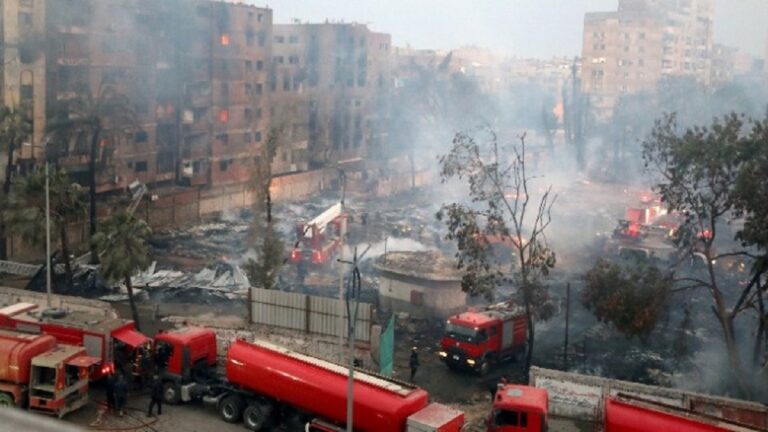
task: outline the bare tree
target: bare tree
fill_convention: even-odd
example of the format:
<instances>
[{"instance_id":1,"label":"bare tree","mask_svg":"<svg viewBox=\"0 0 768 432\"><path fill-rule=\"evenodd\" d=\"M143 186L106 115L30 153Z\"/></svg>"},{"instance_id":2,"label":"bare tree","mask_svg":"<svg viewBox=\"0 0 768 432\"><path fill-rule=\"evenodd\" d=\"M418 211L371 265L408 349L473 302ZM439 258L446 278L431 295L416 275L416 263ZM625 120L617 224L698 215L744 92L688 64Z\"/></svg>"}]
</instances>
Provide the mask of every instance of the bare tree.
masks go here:
<instances>
[{"instance_id":1,"label":"bare tree","mask_svg":"<svg viewBox=\"0 0 768 432\"><path fill-rule=\"evenodd\" d=\"M534 178L526 170L526 152L525 133L519 137L519 145L501 146L495 131L484 127L482 143L472 133L462 132L456 135L450 152L440 158L442 182L455 178L465 181L469 187L468 202L443 205L436 218L445 221L448 228L446 239L457 242L458 269L463 270L462 288L471 295L482 295L492 300L501 286L517 286L515 301L524 307L528 326L528 349L526 357L526 370L530 367L535 339L535 321L548 319L553 313L554 309L548 299L548 289L545 278L555 264L555 253L549 248L545 234L551 222L551 209L557 199L550 186L537 198L532 197L531 183ZM512 262L501 262L493 258L493 244L506 244L512 251Z\"/></svg>"}]
</instances>

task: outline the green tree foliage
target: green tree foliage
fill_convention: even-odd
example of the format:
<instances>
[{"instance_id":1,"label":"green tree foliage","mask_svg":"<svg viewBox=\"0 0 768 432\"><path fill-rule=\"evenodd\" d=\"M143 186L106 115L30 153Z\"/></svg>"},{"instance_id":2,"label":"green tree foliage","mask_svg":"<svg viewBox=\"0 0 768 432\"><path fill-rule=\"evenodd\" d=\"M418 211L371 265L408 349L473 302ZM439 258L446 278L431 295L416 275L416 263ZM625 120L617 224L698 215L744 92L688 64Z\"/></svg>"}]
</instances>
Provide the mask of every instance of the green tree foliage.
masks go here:
<instances>
[{"instance_id":1,"label":"green tree foliage","mask_svg":"<svg viewBox=\"0 0 768 432\"><path fill-rule=\"evenodd\" d=\"M255 259L249 259L245 266L246 273L251 285L266 289L275 289L277 285L277 279L284 260L284 246L279 234L276 229L275 221L272 215L272 203L270 190L272 179L271 165L279 147L284 131L283 127L270 128L264 148L263 156L259 158L254 167L251 180L255 196L254 203L254 220L251 226L250 233L251 240L255 247L257 256Z\"/></svg>"},{"instance_id":2,"label":"green tree foliage","mask_svg":"<svg viewBox=\"0 0 768 432\"><path fill-rule=\"evenodd\" d=\"M626 267L600 259L586 274L584 278L586 283L585 289L581 292L581 301L600 321L611 324L619 331L628 337L637 337L644 343L655 328L657 323L669 306L672 295L673 279L672 274L664 273L655 266L649 265Z\"/></svg>"},{"instance_id":3,"label":"green tree foliage","mask_svg":"<svg viewBox=\"0 0 768 432\"><path fill-rule=\"evenodd\" d=\"M0 152L6 153L7 157L5 173L2 189L0 192L0 260L4 260L8 258L7 244L7 228L5 220L8 216L6 212L13 209L9 207L12 176L14 169L14 152L18 150L24 139L30 137L32 133L32 122L26 109L3 106L0 109Z\"/></svg>"},{"instance_id":4,"label":"green tree foliage","mask_svg":"<svg viewBox=\"0 0 768 432\"><path fill-rule=\"evenodd\" d=\"M97 232L96 199L97 176L112 149L104 144L108 142L114 142L120 138L130 134L138 127L138 120L132 105L128 97L118 92L113 86L102 83L95 95L88 88L79 89L77 98L61 102L53 108L48 125L48 131L54 144L59 146L59 150L65 154L69 152L70 144L74 143L75 151L79 152L85 146L89 159L89 219L90 235L94 236ZM93 248L91 252L91 263L98 263L98 255Z\"/></svg>"},{"instance_id":5,"label":"green tree foliage","mask_svg":"<svg viewBox=\"0 0 768 432\"><path fill-rule=\"evenodd\" d=\"M138 272L146 269L150 263L150 258L147 244L147 240L151 235L151 229L144 221L125 211L115 214L104 222L92 240L95 250L102 251L101 262L101 270L104 277L113 282L124 282L127 290L133 319L137 328L140 328L139 316L134 296L131 277Z\"/></svg>"},{"instance_id":6,"label":"green tree foliage","mask_svg":"<svg viewBox=\"0 0 768 432\"><path fill-rule=\"evenodd\" d=\"M711 296L712 308L722 329L726 350L737 382L742 393L747 394L749 390L740 356L734 323L737 316L750 309L756 297L761 298L760 281L763 275L756 266L751 282L744 287L724 279L715 267L715 261L725 257L735 255L750 256L745 249L719 252L714 248L721 224L734 220L735 211L741 208L747 213L748 221L759 221L762 204L754 200L757 194L739 192L739 188L757 187L754 183L763 181L764 177L751 178L759 173L760 148L764 151L765 124L752 122L743 116L732 114L714 120L710 126L696 126L683 130L678 128L675 114L666 116L657 122L649 138L644 144L644 157L646 164L659 178L655 188L670 209L687 216L681 231L679 246L684 254L690 254L694 248L704 255L707 264L706 275L701 277L685 278L685 283L704 288ZM763 241L746 227L738 235L748 243L756 244ZM731 299L738 299L730 306Z\"/></svg>"},{"instance_id":7,"label":"green tree foliage","mask_svg":"<svg viewBox=\"0 0 768 432\"><path fill-rule=\"evenodd\" d=\"M63 169L52 169L49 174L49 190L51 233L51 242L60 241L60 256L64 265L67 286L71 289L73 281L73 272L71 267L67 226L81 219L85 214L86 207L82 187L71 180L67 172ZM46 233L45 178L45 173L44 169L38 169L18 182L14 185L12 205L14 209L10 216L11 227L13 231L19 233L24 241L36 246L44 245Z\"/></svg>"},{"instance_id":8,"label":"green tree foliage","mask_svg":"<svg viewBox=\"0 0 768 432\"><path fill-rule=\"evenodd\" d=\"M544 279L555 264L555 255L548 245L545 233L551 222L551 209L556 197L549 186L536 200L530 195L534 192L530 187L531 178L525 167L525 136L520 136L520 146L501 146L495 133L490 130L483 130L479 137L467 132L456 134L451 152L440 158L442 181L458 179L467 183L469 194L467 201L443 205L436 217L447 224L446 240L455 241L458 247L457 255L458 268L463 271L462 288L472 296L482 295L490 299L496 295L497 288L502 285L517 285L517 301L524 306L529 328L526 368L530 367L535 338L534 321L548 319L554 311L548 300L547 286ZM496 261L492 255L492 242L502 242L510 245L516 265Z\"/></svg>"}]
</instances>

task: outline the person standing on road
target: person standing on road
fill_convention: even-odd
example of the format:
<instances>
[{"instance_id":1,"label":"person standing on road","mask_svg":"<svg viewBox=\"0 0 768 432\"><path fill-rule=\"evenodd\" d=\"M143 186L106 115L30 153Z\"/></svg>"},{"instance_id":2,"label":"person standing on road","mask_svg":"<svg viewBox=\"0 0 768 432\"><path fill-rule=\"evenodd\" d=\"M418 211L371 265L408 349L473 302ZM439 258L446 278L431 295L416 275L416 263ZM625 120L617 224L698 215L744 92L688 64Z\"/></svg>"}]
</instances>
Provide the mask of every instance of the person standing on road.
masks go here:
<instances>
[{"instance_id":1,"label":"person standing on road","mask_svg":"<svg viewBox=\"0 0 768 432\"><path fill-rule=\"evenodd\" d=\"M106 380L106 395L107 411L110 412L115 409L115 378L114 373L110 372Z\"/></svg>"},{"instance_id":2,"label":"person standing on road","mask_svg":"<svg viewBox=\"0 0 768 432\"><path fill-rule=\"evenodd\" d=\"M150 395L151 397L150 403L148 408L147 417L151 417L153 412L153 408L157 405L157 416L162 415L162 404L163 388L163 384L158 375L154 375L151 386L151 391Z\"/></svg>"},{"instance_id":3,"label":"person standing on road","mask_svg":"<svg viewBox=\"0 0 768 432\"><path fill-rule=\"evenodd\" d=\"M419 359L417 349L417 347L412 347L412 349L409 361L409 365L411 373L410 376L410 382L413 383L415 378L415 376L419 366Z\"/></svg>"},{"instance_id":4,"label":"person standing on road","mask_svg":"<svg viewBox=\"0 0 768 432\"><path fill-rule=\"evenodd\" d=\"M127 403L128 391L128 384L126 379L123 373L119 373L116 380L114 388L115 398L115 407L119 415L121 418L124 414L125 407Z\"/></svg>"}]
</instances>

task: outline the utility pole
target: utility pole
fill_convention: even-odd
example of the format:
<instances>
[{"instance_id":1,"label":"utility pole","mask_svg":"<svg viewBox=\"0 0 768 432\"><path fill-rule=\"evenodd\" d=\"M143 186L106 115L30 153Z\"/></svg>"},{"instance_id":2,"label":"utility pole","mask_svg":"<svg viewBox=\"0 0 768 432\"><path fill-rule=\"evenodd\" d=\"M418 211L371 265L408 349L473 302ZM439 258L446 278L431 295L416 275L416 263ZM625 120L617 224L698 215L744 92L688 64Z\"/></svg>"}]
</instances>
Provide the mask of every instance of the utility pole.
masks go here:
<instances>
[{"instance_id":1,"label":"utility pole","mask_svg":"<svg viewBox=\"0 0 768 432\"><path fill-rule=\"evenodd\" d=\"M339 244L339 274L338 313L339 317L338 328L339 335L338 346L338 363L343 364L344 338L345 321L344 316L345 309L344 302L344 267L343 262L347 220L344 214L345 188L346 179L345 172L339 168L341 184L341 197L340 201L341 207L341 224L339 228L340 243Z\"/></svg>"},{"instance_id":2,"label":"utility pole","mask_svg":"<svg viewBox=\"0 0 768 432\"><path fill-rule=\"evenodd\" d=\"M52 309L52 302L51 295L52 297L51 280L51 256L50 233L50 208L49 177L49 162L46 160L45 167L45 196L46 218L46 264L45 262L46 270L46 294L47 308Z\"/></svg>"},{"instance_id":3,"label":"utility pole","mask_svg":"<svg viewBox=\"0 0 768 432\"><path fill-rule=\"evenodd\" d=\"M565 323L565 328L564 349L563 353L564 359L564 370L568 371L569 366L568 357L569 319L570 311L570 281L566 287L566 300Z\"/></svg>"},{"instance_id":4,"label":"utility pole","mask_svg":"<svg viewBox=\"0 0 768 432\"><path fill-rule=\"evenodd\" d=\"M348 348L348 368L347 411L346 432L353 432L354 402L354 353L356 322L358 314L362 286L360 273L358 265L359 261L370 249L370 244L359 257L355 248L352 262L339 260L339 264L350 264L353 268L347 285L348 287L344 303L346 307L347 316Z\"/></svg>"}]
</instances>

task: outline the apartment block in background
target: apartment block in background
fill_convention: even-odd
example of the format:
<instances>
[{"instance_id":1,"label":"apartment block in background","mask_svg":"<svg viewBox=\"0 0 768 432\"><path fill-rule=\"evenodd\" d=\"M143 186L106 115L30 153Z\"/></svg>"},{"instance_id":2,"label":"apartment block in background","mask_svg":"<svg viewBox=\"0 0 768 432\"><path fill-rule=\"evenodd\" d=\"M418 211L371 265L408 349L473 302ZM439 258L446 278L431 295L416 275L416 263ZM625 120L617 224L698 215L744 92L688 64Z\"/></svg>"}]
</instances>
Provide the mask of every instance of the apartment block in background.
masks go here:
<instances>
[{"instance_id":1,"label":"apartment block in background","mask_svg":"<svg viewBox=\"0 0 768 432\"><path fill-rule=\"evenodd\" d=\"M622 95L654 90L663 76L690 76L703 85L711 85L713 47L712 36L713 0L620 0L618 11L590 13L585 15L582 53L582 88L591 98L591 104L599 116L604 118L610 115L617 101Z\"/></svg>"}]
</instances>

